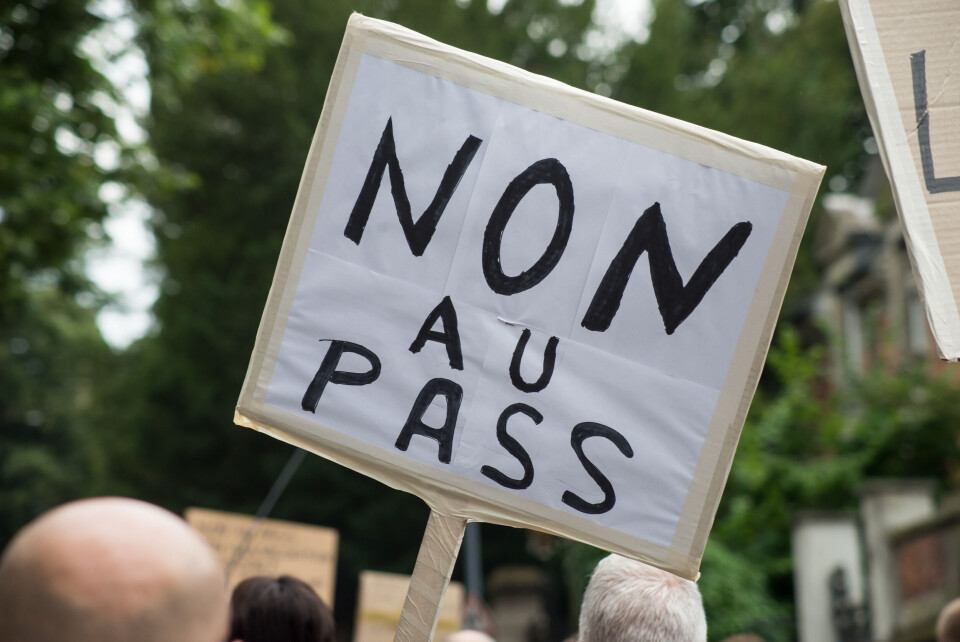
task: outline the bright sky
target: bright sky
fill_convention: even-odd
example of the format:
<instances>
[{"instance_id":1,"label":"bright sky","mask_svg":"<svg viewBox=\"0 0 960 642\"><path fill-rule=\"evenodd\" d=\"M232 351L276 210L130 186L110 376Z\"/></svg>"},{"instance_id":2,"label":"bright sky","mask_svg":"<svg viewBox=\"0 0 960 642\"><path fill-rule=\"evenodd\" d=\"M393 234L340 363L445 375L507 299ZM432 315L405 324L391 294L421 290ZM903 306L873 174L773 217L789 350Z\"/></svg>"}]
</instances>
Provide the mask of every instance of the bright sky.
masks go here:
<instances>
[{"instance_id":1,"label":"bright sky","mask_svg":"<svg viewBox=\"0 0 960 642\"><path fill-rule=\"evenodd\" d=\"M128 197L123 187L115 183L108 183L100 190L100 197L108 204L109 214L102 227L110 241L105 246L88 251L85 258L87 275L102 289L115 297L116 304L107 307L99 314L97 322L107 342L116 347L124 347L147 332L153 320L149 311L158 294L157 280L146 264L155 254L155 239L146 225L152 212L145 202ZM120 105L102 100L101 107L115 118L121 136L130 142L142 142L147 138L135 119L146 114L149 107L150 92L146 77L147 65L142 52L129 46L136 32L134 21L124 15L126 8L125 0L93 0L90 10L111 21L108 28L87 37L81 45L82 52L123 92L126 104ZM94 156L97 163L106 168L116 165L115 152L107 148L97 148Z\"/></svg>"},{"instance_id":2,"label":"bright sky","mask_svg":"<svg viewBox=\"0 0 960 642\"><path fill-rule=\"evenodd\" d=\"M155 255L155 240L147 225L152 210L144 202L128 197L120 185L108 184L101 191L101 196L109 205L110 214L102 227L111 241L102 248L89 251L86 256L87 273L101 289L114 296L116 303L100 311L97 322L107 342L116 348L123 348L146 333L153 323L150 309L159 292L157 271L149 267L149 262ZM103 109L116 117L121 135L132 141L142 141L146 137L136 122L137 117L147 113L151 91L146 80L147 64L141 52L128 47L137 27L125 14L126 0L94 0L90 9L111 21L108 28L87 38L81 47L89 59L118 87L122 88L127 105L105 104ZM645 40L652 13L648 0L599 0L594 19L603 29L588 38L590 47L604 49L630 38ZM115 152L106 146L96 149L95 157L101 166L108 167L115 163ZM496 12L506 0L488 0L488 6ZM118 54L122 54L112 63L107 61ZM581 0L567 0L574 4Z\"/></svg>"}]
</instances>

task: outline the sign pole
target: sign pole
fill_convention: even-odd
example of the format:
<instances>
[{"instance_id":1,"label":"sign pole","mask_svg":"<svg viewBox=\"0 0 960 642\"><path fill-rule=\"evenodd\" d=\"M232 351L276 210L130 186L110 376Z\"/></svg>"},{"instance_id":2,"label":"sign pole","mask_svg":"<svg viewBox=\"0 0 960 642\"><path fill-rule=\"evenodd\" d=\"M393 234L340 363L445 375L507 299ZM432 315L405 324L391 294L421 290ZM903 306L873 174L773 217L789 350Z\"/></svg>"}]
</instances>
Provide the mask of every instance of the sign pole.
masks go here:
<instances>
[{"instance_id":1,"label":"sign pole","mask_svg":"<svg viewBox=\"0 0 960 642\"><path fill-rule=\"evenodd\" d=\"M445 515L432 510L430 514L396 632L394 642L431 642L439 619L440 606L456 561L466 525L466 519Z\"/></svg>"}]
</instances>

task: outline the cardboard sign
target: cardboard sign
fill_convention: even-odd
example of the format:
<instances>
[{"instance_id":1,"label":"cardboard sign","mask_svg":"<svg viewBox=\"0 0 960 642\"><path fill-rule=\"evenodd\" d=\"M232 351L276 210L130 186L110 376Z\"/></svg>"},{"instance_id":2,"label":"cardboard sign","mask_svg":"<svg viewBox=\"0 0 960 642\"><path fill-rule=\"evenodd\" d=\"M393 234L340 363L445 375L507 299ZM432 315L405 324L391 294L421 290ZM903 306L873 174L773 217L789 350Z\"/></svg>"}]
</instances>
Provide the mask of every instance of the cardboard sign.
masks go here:
<instances>
[{"instance_id":1,"label":"cardboard sign","mask_svg":"<svg viewBox=\"0 0 960 642\"><path fill-rule=\"evenodd\" d=\"M363 571L359 577L359 593L354 638L354 642L393 642L394 636L411 579L411 576L370 571ZM441 605L436 638L442 640L448 635L460 629L464 597L464 589L461 583L451 582L448 586Z\"/></svg>"},{"instance_id":2,"label":"cardboard sign","mask_svg":"<svg viewBox=\"0 0 960 642\"><path fill-rule=\"evenodd\" d=\"M840 4L859 82L886 172L891 181L919 291L924 300L930 326L943 360L960 360L960 316L957 305L960 288L960 156L956 142L960 132L960 77L956 73L956 34L960 27L960 5L954 0L841 0Z\"/></svg>"},{"instance_id":3,"label":"cardboard sign","mask_svg":"<svg viewBox=\"0 0 960 642\"><path fill-rule=\"evenodd\" d=\"M802 230L824 169L778 152L599 97L492 60L448 47L395 25L354 15L348 27L307 164L234 421L268 433L422 497L440 514L543 530L647 561L689 578L695 577L744 418L759 376Z\"/></svg>"},{"instance_id":4,"label":"cardboard sign","mask_svg":"<svg viewBox=\"0 0 960 642\"><path fill-rule=\"evenodd\" d=\"M333 529L277 520L265 519L253 526L253 516L189 507L185 512L185 520L205 537L229 572L228 582L231 590L241 581L249 577L291 575L309 584L329 607L333 606L339 533Z\"/></svg>"}]
</instances>

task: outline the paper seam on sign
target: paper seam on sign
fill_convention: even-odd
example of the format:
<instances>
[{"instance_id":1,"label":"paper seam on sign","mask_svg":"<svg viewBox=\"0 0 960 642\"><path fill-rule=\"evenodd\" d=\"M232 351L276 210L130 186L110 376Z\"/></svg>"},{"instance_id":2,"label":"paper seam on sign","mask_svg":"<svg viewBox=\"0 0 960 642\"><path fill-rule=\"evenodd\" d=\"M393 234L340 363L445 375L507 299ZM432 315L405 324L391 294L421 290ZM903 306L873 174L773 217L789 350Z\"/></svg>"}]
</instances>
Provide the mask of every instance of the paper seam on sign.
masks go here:
<instances>
[{"instance_id":1,"label":"paper seam on sign","mask_svg":"<svg viewBox=\"0 0 960 642\"><path fill-rule=\"evenodd\" d=\"M885 61L872 11L867 0L847 0L840 5L847 7L853 28L850 36L854 57L863 73L863 84L870 89L872 108L868 110L875 128L880 132L881 158L898 185L893 188L903 224L904 234L913 250L909 254L916 267L931 329L944 357L954 361L960 358L960 313L952 295L952 289L914 162L907 138L907 133L898 109L892 114L879 108L879 104L898 105L886 64L876 64L867 69L868 59ZM890 141L889 151L883 141Z\"/></svg>"},{"instance_id":2,"label":"paper seam on sign","mask_svg":"<svg viewBox=\"0 0 960 642\"><path fill-rule=\"evenodd\" d=\"M503 108L502 104L497 107L497 115L493 123L490 131L490 135L487 140L482 141L481 145L480 156L474 180L471 186L470 193L464 205L464 212L470 212L470 206L473 202L477 184L482 176L483 166L486 158L486 154L492 143L493 135L502 116ZM454 247L459 248L466 226L466 216L464 216L461 222ZM443 287L443 293L449 292L449 283L454 270L450 270L447 274ZM400 61L387 61L401 64ZM434 76L441 80L439 76Z\"/></svg>"},{"instance_id":3,"label":"paper seam on sign","mask_svg":"<svg viewBox=\"0 0 960 642\"><path fill-rule=\"evenodd\" d=\"M587 292L588 279L599 259L596 253L587 270L584 271L583 280L577 307L578 314L575 315L571 321L571 325L568 329L568 336L572 335L576 327L577 319L580 315L579 314L584 308L585 299L590 296ZM602 240L613 217L609 215L613 206L614 197L612 193L608 198L604 212L603 224L597 237L598 245ZM620 165L617 174L622 177L629 153L628 150L623 153L620 161ZM663 373L668 376L673 376L665 371Z\"/></svg>"}]
</instances>

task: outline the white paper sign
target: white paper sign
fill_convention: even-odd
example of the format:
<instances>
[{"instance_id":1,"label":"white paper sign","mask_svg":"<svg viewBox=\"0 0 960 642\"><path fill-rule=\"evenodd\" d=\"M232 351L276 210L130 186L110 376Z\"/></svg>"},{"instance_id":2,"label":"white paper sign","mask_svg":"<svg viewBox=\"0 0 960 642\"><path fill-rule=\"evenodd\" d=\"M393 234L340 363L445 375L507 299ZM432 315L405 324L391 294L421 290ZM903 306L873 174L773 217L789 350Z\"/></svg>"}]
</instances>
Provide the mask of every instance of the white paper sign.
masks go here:
<instances>
[{"instance_id":1,"label":"white paper sign","mask_svg":"<svg viewBox=\"0 0 960 642\"><path fill-rule=\"evenodd\" d=\"M644 559L689 577L694 576L766 348L806 217L823 169L785 155L599 98L442 45L392 25L355 16L351 20L305 175L238 409L238 422L264 430L423 497L442 512L552 531Z\"/></svg>"}]
</instances>

